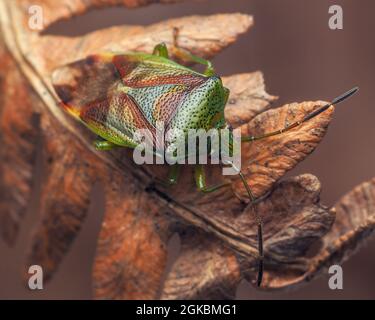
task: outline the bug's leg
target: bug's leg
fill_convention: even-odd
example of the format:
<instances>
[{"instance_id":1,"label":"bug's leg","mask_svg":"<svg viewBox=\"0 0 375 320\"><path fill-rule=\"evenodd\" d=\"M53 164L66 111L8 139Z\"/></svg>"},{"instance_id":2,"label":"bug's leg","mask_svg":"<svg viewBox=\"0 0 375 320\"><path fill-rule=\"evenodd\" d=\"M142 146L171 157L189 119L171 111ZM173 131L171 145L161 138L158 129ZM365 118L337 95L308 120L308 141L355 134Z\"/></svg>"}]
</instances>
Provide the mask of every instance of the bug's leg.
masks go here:
<instances>
[{"instance_id":1,"label":"bug's leg","mask_svg":"<svg viewBox=\"0 0 375 320\"><path fill-rule=\"evenodd\" d=\"M103 151L111 150L111 149L120 147L123 148L129 148L134 149L137 145L129 139L125 139L117 140L117 143L114 143L99 136L93 143L94 147L98 150Z\"/></svg>"},{"instance_id":2,"label":"bug's leg","mask_svg":"<svg viewBox=\"0 0 375 320\"><path fill-rule=\"evenodd\" d=\"M205 173L203 166L200 164L196 164L194 170L194 174L197 187L201 192L208 193L213 192L221 188L230 184L231 183L227 182L222 183L212 186L208 187L206 184Z\"/></svg>"},{"instance_id":3,"label":"bug's leg","mask_svg":"<svg viewBox=\"0 0 375 320\"><path fill-rule=\"evenodd\" d=\"M294 122L289 125L285 126L284 128L257 136L242 137L241 141L245 142L249 142L259 140L273 136L275 136L283 133L292 129L313 118L317 116L326 110L330 107L339 103L343 101L351 96L358 91L358 87L356 87L352 89L343 94L336 98L331 102L313 111L305 116L301 120Z\"/></svg>"},{"instance_id":4,"label":"bug's leg","mask_svg":"<svg viewBox=\"0 0 375 320\"><path fill-rule=\"evenodd\" d=\"M180 166L177 164L173 165L172 165L169 171L168 178L168 183L169 185L173 185L177 184L178 178L180 171Z\"/></svg>"},{"instance_id":5,"label":"bug's leg","mask_svg":"<svg viewBox=\"0 0 375 320\"><path fill-rule=\"evenodd\" d=\"M157 182L163 186L167 188L173 185L176 185L177 183L180 171L180 166L177 164L170 166L168 174L168 178L165 180L166 179L157 178L156 176L155 181Z\"/></svg>"},{"instance_id":6,"label":"bug's leg","mask_svg":"<svg viewBox=\"0 0 375 320\"><path fill-rule=\"evenodd\" d=\"M178 28L174 28L173 33L174 31L173 35L174 45L172 49L174 55L181 60L200 64L206 66L204 73L207 76L211 76L215 74L215 71L213 66L211 62L200 57L196 56L192 54L188 51L178 46L178 38L179 30Z\"/></svg>"},{"instance_id":7,"label":"bug's leg","mask_svg":"<svg viewBox=\"0 0 375 320\"><path fill-rule=\"evenodd\" d=\"M158 44L154 47L153 54L153 55L157 55L165 58L169 58L168 50L166 45L163 41L163 43Z\"/></svg>"},{"instance_id":8,"label":"bug's leg","mask_svg":"<svg viewBox=\"0 0 375 320\"><path fill-rule=\"evenodd\" d=\"M118 146L109 141L100 139L98 139L94 141L93 144L96 150L104 151L106 150L110 150Z\"/></svg>"}]
</instances>

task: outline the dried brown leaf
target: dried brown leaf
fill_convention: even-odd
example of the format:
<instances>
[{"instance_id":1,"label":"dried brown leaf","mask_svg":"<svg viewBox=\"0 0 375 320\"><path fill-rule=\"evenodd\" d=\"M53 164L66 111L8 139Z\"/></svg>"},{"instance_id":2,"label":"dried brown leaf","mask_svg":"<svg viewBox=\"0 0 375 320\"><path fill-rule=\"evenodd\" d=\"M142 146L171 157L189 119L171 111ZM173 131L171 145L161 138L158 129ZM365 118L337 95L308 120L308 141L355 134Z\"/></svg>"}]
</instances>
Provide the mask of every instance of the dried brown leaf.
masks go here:
<instances>
[{"instance_id":1,"label":"dried brown leaf","mask_svg":"<svg viewBox=\"0 0 375 320\"><path fill-rule=\"evenodd\" d=\"M103 167L97 164L92 154L87 152L84 148L73 142L68 140L69 136L58 139L52 134L57 131L50 127L48 131L49 136L45 138L45 159L44 168L46 168L46 177L41 192L41 219L32 238L32 242L28 258L27 265L38 265L43 266L44 280L48 281L56 270L79 232L85 220L89 204L91 190L95 182L103 171Z\"/></svg>"},{"instance_id":2,"label":"dried brown leaf","mask_svg":"<svg viewBox=\"0 0 375 320\"><path fill-rule=\"evenodd\" d=\"M16 64L7 51L3 48L1 38L0 39L0 59L1 63L0 82L0 142L1 146L0 151L0 231L1 236L7 244L14 245L19 229L19 225L24 217L29 205L31 193L33 170L36 152L36 144L39 133L37 126L37 116L35 106L39 103L37 98L34 93L30 93L30 89L21 75L17 72L10 72L17 69ZM21 101L24 103L18 105L16 101Z\"/></svg>"},{"instance_id":3,"label":"dried brown leaf","mask_svg":"<svg viewBox=\"0 0 375 320\"><path fill-rule=\"evenodd\" d=\"M322 239L322 247L318 255L314 258L313 262L309 265L309 270L306 275L309 280L314 275L323 271L333 264L341 264L354 254L359 247L363 245L370 236L373 235L375 228L375 178L358 186L341 198L332 210L336 212L336 220L330 232Z\"/></svg>"},{"instance_id":4,"label":"dried brown leaf","mask_svg":"<svg viewBox=\"0 0 375 320\"><path fill-rule=\"evenodd\" d=\"M129 8L134 8L154 3L173 3L182 1L180 0L64 0L64 6L59 1L53 0L15 0L18 2L18 6L27 12L29 7L32 5L42 6L46 18L44 22L43 28L46 28L58 20L70 18L74 16L83 14L89 10L112 6L123 6Z\"/></svg>"},{"instance_id":5,"label":"dried brown leaf","mask_svg":"<svg viewBox=\"0 0 375 320\"><path fill-rule=\"evenodd\" d=\"M215 237L209 236L205 233L194 228L186 228L180 233L181 239L181 251L170 272L167 277L161 298L164 299L234 299L236 288L241 278L240 267L235 254L220 241L218 241Z\"/></svg>"},{"instance_id":6,"label":"dried brown leaf","mask_svg":"<svg viewBox=\"0 0 375 320\"><path fill-rule=\"evenodd\" d=\"M319 202L319 198L321 186L317 178L308 174L290 178L278 184L271 194L253 208L249 207L248 210L255 214L254 210L263 217L264 229L265 273L262 288L270 288L290 284L291 279L296 280L301 274L301 262L308 258L310 248L314 245L330 230L335 218L334 212L323 206ZM252 228L248 223L242 227L247 230L255 230L249 236L255 244L256 238L254 221L252 221ZM244 263L248 269L254 272L254 265L256 265L256 260L252 262L248 261ZM249 278L253 278L253 273L248 274L246 269L245 276Z\"/></svg>"},{"instance_id":7,"label":"dried brown leaf","mask_svg":"<svg viewBox=\"0 0 375 320\"><path fill-rule=\"evenodd\" d=\"M336 219L332 227L326 235L315 244L314 254L306 255L297 260L294 266L289 264L285 267L276 269L266 277L264 284L264 289L277 289L288 288L303 284L314 279L325 272L332 265L337 264L341 264L346 260L373 234L375 227L375 178L362 184L355 188L343 197L330 211L331 216L336 216Z\"/></svg>"},{"instance_id":8,"label":"dried brown leaf","mask_svg":"<svg viewBox=\"0 0 375 320\"><path fill-rule=\"evenodd\" d=\"M158 295L167 257L167 241L171 234L170 229L175 220L161 213L157 201L151 202L150 195L141 190L134 184L124 182L120 175L107 180L105 187L106 201L105 216L99 238L93 273L94 287L94 294L96 298L104 299L155 299Z\"/></svg>"},{"instance_id":9,"label":"dried brown leaf","mask_svg":"<svg viewBox=\"0 0 375 320\"><path fill-rule=\"evenodd\" d=\"M227 77L223 77L223 85L230 89L230 96L225 111L225 119L235 128L248 122L257 115L266 110L271 106L271 103L277 99L277 97L269 95L265 90L263 75L260 71L255 72L239 74Z\"/></svg>"},{"instance_id":10,"label":"dried brown leaf","mask_svg":"<svg viewBox=\"0 0 375 320\"><path fill-rule=\"evenodd\" d=\"M334 108L332 107L320 115L297 127L280 135L275 136L249 143L242 143L242 166L243 172L255 196L258 197L262 196L272 185L276 181L313 151L320 142L324 136L331 119ZM302 120L304 116L326 103L318 100L317 102L306 102L289 104L279 108L269 110L260 114L247 124L241 127L241 131L242 137L249 136L258 136L265 133L281 129L295 121ZM241 181L237 180L232 186L237 195L244 199L247 193Z\"/></svg>"}]
</instances>

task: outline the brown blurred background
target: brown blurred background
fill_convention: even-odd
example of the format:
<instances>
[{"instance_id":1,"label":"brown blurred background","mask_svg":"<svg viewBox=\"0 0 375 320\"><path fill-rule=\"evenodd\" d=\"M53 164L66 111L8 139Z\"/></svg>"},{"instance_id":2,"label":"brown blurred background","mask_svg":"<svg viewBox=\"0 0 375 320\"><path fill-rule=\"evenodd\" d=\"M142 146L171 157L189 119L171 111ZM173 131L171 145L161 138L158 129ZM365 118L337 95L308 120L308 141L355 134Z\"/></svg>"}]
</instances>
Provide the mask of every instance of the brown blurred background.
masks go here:
<instances>
[{"instance_id":1,"label":"brown blurred background","mask_svg":"<svg viewBox=\"0 0 375 320\"><path fill-rule=\"evenodd\" d=\"M188 1L184 3L166 6L155 5L135 10L113 8L91 12L67 22L60 22L49 28L48 33L75 36L114 25L127 24L149 24L173 17L197 14L210 14L226 12L242 12L254 15L255 27L234 45L226 50L213 60L219 74L224 75L259 70L263 71L268 92L281 97L275 106L288 102L308 100L328 100L355 85L360 86L360 94L339 107L325 139L311 156L292 171L292 175L307 172L317 175L323 184L322 200L326 205L331 205L354 186L375 176L375 104L375 38L373 34L375 30L375 2L371 0L354 1L292 0L220 0ZM103 212L103 199L99 185L95 187L89 215L83 229L53 280L41 292L31 292L23 287L20 276L20 266L24 263L25 253L30 237L30 233L38 216L38 196L43 169L38 161L36 169L39 173L34 190L34 196L21 231L21 236L15 248L8 248L0 242L0 299L14 298L91 299L91 265L95 251L96 238L98 234ZM327 276L291 292L258 293L246 282L242 282L237 291L237 299L273 299L318 298L327 299L375 299L375 237L344 265L344 289L340 291L329 290ZM328 7L334 4L342 5L344 15L344 29L332 31L328 26ZM179 239L175 235L170 242L170 263L178 255Z\"/></svg>"}]
</instances>

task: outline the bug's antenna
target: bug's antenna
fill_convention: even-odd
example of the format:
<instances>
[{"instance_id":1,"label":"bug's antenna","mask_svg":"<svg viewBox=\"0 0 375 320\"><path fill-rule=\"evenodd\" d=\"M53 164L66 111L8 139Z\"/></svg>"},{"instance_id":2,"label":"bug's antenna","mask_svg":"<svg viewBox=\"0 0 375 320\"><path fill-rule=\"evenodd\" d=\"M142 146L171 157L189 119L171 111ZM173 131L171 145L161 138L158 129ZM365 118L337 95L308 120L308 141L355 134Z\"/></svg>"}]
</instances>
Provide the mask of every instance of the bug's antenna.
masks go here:
<instances>
[{"instance_id":1,"label":"bug's antenna","mask_svg":"<svg viewBox=\"0 0 375 320\"><path fill-rule=\"evenodd\" d=\"M333 104L337 104L343 101L351 96L356 93L359 89L359 87L354 87L345 93L334 99L331 103Z\"/></svg>"},{"instance_id":2,"label":"bug's antenna","mask_svg":"<svg viewBox=\"0 0 375 320\"><path fill-rule=\"evenodd\" d=\"M255 211L257 227L258 249L258 273L256 283L259 288L261 285L262 280L263 276L263 267L264 269L263 262L263 227L262 220L257 211ZM239 175L241 179L251 201L252 205L256 199L252 193L250 188L246 180L241 171L239 171Z\"/></svg>"},{"instance_id":3,"label":"bug's antenna","mask_svg":"<svg viewBox=\"0 0 375 320\"><path fill-rule=\"evenodd\" d=\"M262 219L258 212L256 211L255 210L255 215L257 226L258 251L258 273L256 281L257 286L260 287L262 282L264 265L263 264L263 226ZM223 160L223 163L231 165L233 169L237 171L240 177L248 195L252 206L256 200L256 199L251 190L242 172L230 161Z\"/></svg>"},{"instance_id":4,"label":"bug's antenna","mask_svg":"<svg viewBox=\"0 0 375 320\"><path fill-rule=\"evenodd\" d=\"M281 129L271 132L262 134L258 136L254 136L242 137L242 142L248 142L255 141L274 136L281 134L292 129L313 118L320 114L326 110L333 105L336 105L345 100L356 93L360 89L357 87L355 87L350 90L332 100L330 103L326 104L319 108L306 115L300 120L294 122L288 125Z\"/></svg>"},{"instance_id":5,"label":"bug's antenna","mask_svg":"<svg viewBox=\"0 0 375 320\"><path fill-rule=\"evenodd\" d=\"M263 276L263 226L262 219L258 212L256 211L255 210L255 215L257 226L258 253L258 273L256 283L259 288L261 285L262 280ZM228 161L223 159L223 163L231 165L234 170L237 171L245 188L247 193L250 200L250 204L253 205L256 200L256 199L251 190L243 174L233 163L234 162Z\"/></svg>"},{"instance_id":6,"label":"bug's antenna","mask_svg":"<svg viewBox=\"0 0 375 320\"><path fill-rule=\"evenodd\" d=\"M326 110L333 105L336 105L345 100L356 93L359 89L358 87L355 87L353 88L339 96L334 99L329 103L314 111L307 115L303 118L302 122L304 122L318 115Z\"/></svg>"}]
</instances>

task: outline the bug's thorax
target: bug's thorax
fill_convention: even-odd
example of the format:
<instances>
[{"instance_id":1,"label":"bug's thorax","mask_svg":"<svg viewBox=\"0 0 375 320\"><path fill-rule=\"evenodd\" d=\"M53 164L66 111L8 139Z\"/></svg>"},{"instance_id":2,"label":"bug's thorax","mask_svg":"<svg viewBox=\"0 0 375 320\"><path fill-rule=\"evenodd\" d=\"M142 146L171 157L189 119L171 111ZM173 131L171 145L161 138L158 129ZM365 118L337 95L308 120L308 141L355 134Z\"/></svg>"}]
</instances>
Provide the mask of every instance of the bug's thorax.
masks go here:
<instances>
[{"instance_id":1,"label":"bug's thorax","mask_svg":"<svg viewBox=\"0 0 375 320\"><path fill-rule=\"evenodd\" d=\"M205 77L205 81L193 88L181 103L168 125L168 128L175 128L185 132L190 129L201 129L208 130L212 128L220 128L225 125L224 116L224 108L228 98L229 90L223 87L220 77L217 76Z\"/></svg>"}]
</instances>

